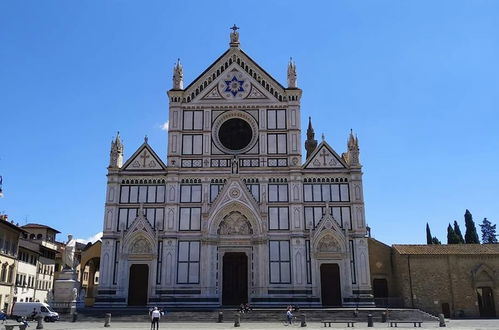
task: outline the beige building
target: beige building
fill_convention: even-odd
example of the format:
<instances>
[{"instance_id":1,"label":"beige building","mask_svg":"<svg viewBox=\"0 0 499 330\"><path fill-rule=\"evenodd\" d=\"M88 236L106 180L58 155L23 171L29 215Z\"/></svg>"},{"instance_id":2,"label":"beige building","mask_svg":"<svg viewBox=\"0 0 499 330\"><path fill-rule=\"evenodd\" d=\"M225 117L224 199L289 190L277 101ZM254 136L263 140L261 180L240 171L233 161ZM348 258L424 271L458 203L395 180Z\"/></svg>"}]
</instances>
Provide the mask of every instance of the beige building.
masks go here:
<instances>
[{"instance_id":1,"label":"beige building","mask_svg":"<svg viewBox=\"0 0 499 330\"><path fill-rule=\"evenodd\" d=\"M16 293L14 301L34 301L47 302L49 293L53 289L54 276L56 268L56 255L58 246L55 240L56 236L59 231L48 226L39 224L30 223L21 227L26 231L19 243L20 249L18 269L18 273L16 277Z\"/></svg>"},{"instance_id":2,"label":"beige building","mask_svg":"<svg viewBox=\"0 0 499 330\"><path fill-rule=\"evenodd\" d=\"M417 308L433 314L442 313L448 317L494 317L499 315L499 244L467 244L445 245L394 245L390 247L373 239L369 239L369 245L371 276L374 295L378 303L384 303L383 298L389 297L388 302L398 301L402 306Z\"/></svg>"},{"instance_id":3,"label":"beige building","mask_svg":"<svg viewBox=\"0 0 499 330\"><path fill-rule=\"evenodd\" d=\"M15 283L17 267L17 260L19 239L24 230L12 222L9 222L6 215L0 215L0 308L7 313L10 313L11 308L14 301Z\"/></svg>"}]
</instances>

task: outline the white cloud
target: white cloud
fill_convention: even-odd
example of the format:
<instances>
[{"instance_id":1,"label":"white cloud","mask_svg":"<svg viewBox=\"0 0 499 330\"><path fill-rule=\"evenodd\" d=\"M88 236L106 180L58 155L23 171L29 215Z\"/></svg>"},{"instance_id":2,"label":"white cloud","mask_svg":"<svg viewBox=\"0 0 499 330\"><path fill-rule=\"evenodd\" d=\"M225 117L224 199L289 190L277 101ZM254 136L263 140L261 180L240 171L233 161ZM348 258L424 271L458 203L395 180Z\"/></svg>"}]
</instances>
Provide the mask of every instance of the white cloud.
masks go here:
<instances>
[{"instance_id":1,"label":"white cloud","mask_svg":"<svg viewBox=\"0 0 499 330\"><path fill-rule=\"evenodd\" d=\"M160 128L165 131L168 131L169 127L169 121L167 121L161 125Z\"/></svg>"},{"instance_id":2,"label":"white cloud","mask_svg":"<svg viewBox=\"0 0 499 330\"><path fill-rule=\"evenodd\" d=\"M94 243L102 237L103 233L104 232L100 232L92 236L85 239L79 238L75 240L78 242L84 244L88 244L89 242Z\"/></svg>"}]
</instances>

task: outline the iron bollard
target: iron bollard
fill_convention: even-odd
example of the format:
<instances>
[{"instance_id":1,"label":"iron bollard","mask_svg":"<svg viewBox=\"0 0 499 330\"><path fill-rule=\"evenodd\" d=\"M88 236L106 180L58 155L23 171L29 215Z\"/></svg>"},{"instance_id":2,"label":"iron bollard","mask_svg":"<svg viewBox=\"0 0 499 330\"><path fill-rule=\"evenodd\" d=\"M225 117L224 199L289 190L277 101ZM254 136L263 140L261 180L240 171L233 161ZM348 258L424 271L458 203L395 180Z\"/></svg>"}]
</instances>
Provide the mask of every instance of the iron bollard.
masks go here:
<instances>
[{"instance_id":1,"label":"iron bollard","mask_svg":"<svg viewBox=\"0 0 499 330\"><path fill-rule=\"evenodd\" d=\"M372 314L368 314L367 317L367 327L373 327L373 318Z\"/></svg>"},{"instance_id":2,"label":"iron bollard","mask_svg":"<svg viewBox=\"0 0 499 330\"><path fill-rule=\"evenodd\" d=\"M43 321L43 316L39 315L36 318L37 324L36 329L42 329L44 328Z\"/></svg>"},{"instance_id":3,"label":"iron bollard","mask_svg":"<svg viewBox=\"0 0 499 330\"><path fill-rule=\"evenodd\" d=\"M301 315L301 322L300 327L305 327L307 326L306 321L306 316L303 312Z\"/></svg>"},{"instance_id":4,"label":"iron bollard","mask_svg":"<svg viewBox=\"0 0 499 330\"><path fill-rule=\"evenodd\" d=\"M439 327L446 327L446 325L445 321L444 316L443 314L439 314Z\"/></svg>"},{"instance_id":5,"label":"iron bollard","mask_svg":"<svg viewBox=\"0 0 499 330\"><path fill-rule=\"evenodd\" d=\"M236 313L235 316L234 327L240 327L240 313Z\"/></svg>"},{"instance_id":6,"label":"iron bollard","mask_svg":"<svg viewBox=\"0 0 499 330\"><path fill-rule=\"evenodd\" d=\"M77 320L77 312L74 312L72 315L72 322L76 322Z\"/></svg>"},{"instance_id":7,"label":"iron bollard","mask_svg":"<svg viewBox=\"0 0 499 330\"><path fill-rule=\"evenodd\" d=\"M220 311L218 314L218 319L217 323L223 323L223 311Z\"/></svg>"},{"instance_id":8,"label":"iron bollard","mask_svg":"<svg viewBox=\"0 0 499 330\"><path fill-rule=\"evenodd\" d=\"M381 321L382 323L386 323L387 319L387 314L386 312L382 312L381 317Z\"/></svg>"},{"instance_id":9,"label":"iron bollard","mask_svg":"<svg viewBox=\"0 0 499 330\"><path fill-rule=\"evenodd\" d=\"M105 316L105 320L104 327L110 327L111 317L111 313L106 313Z\"/></svg>"}]
</instances>

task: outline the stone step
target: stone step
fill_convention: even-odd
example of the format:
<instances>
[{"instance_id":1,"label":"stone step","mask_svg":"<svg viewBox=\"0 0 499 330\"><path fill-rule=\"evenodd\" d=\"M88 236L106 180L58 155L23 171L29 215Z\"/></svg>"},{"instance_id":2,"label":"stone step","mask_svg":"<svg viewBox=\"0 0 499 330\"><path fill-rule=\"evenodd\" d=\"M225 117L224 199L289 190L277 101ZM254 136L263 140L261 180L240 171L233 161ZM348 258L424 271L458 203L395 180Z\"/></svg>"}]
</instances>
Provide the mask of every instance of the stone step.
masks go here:
<instances>
[{"instance_id":1,"label":"stone step","mask_svg":"<svg viewBox=\"0 0 499 330\"><path fill-rule=\"evenodd\" d=\"M439 321L436 317L417 309L396 309L362 308L357 310L357 316L354 315L355 308L315 309L307 309L303 308L293 314L299 318L303 312L306 316L307 321L320 321L324 319L345 320L361 322L367 322L367 315L371 314L375 322L381 322L382 313L388 311L388 320L406 320ZM118 320L122 322L143 322L149 321L148 308L94 309L96 308L86 308L78 311L78 320L83 321L88 321L103 322L106 313L111 313L113 320ZM180 322L184 321L193 322L216 322L220 311L223 312L225 322L233 322L236 313L236 309L204 310L168 310L165 320L173 322ZM241 321L248 322L279 321L285 319L285 309L272 309L255 309L248 313L244 313L240 315ZM68 321L71 319L71 315L62 315L60 319Z\"/></svg>"}]
</instances>

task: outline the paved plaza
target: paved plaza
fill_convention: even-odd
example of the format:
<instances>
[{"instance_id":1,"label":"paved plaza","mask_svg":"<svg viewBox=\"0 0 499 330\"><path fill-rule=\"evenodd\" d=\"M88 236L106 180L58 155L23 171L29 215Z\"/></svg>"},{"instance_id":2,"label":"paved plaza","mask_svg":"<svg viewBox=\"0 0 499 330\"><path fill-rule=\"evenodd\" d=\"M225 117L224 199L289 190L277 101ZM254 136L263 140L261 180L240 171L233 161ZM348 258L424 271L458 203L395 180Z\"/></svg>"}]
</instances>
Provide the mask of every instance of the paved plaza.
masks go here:
<instances>
[{"instance_id":1,"label":"paved plaza","mask_svg":"<svg viewBox=\"0 0 499 330\"><path fill-rule=\"evenodd\" d=\"M170 323L167 319L160 323L160 329L183 329L187 330L212 329L234 329L233 322L217 323L210 323L204 322L196 323L180 322ZM447 320L447 329L472 329L476 330L483 329L499 329L499 319L493 319L489 320ZM66 322L58 322L54 323L44 323L44 329L62 330L65 329L77 330L98 329L104 329L104 322L78 322L74 323ZM268 323L250 322L252 323L241 323L240 329L273 329L300 328L299 324L291 326L285 326L281 323L276 322ZM146 322L120 322L118 321L111 324L110 330L127 329L142 329L146 330L150 329L150 324ZM323 325L318 322L310 322L305 329L324 329ZM421 329L439 328L438 322L427 322L422 325ZM384 329L391 329L387 323L375 323L373 328ZM372 329L367 327L367 323L362 322L355 325L355 329ZM397 327L404 329L415 329L412 324L404 324ZM329 329L352 329L346 327L346 325L335 325ZM35 329L37 324L32 322L28 329ZM11 320L8 324L12 324Z\"/></svg>"}]
</instances>

